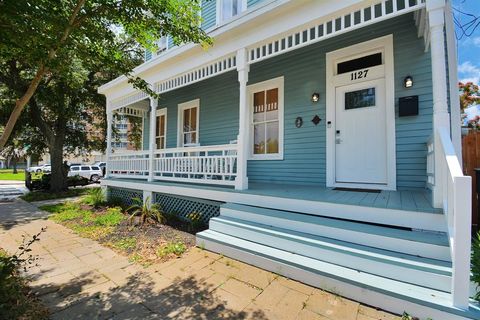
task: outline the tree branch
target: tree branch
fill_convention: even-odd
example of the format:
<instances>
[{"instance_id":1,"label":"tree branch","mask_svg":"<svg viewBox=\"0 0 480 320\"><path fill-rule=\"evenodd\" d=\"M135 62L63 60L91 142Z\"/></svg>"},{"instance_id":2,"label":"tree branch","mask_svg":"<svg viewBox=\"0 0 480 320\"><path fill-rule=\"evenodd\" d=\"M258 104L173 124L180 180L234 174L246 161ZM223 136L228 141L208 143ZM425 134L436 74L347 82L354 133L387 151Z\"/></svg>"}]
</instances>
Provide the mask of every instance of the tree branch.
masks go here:
<instances>
[{"instance_id":1,"label":"tree branch","mask_svg":"<svg viewBox=\"0 0 480 320\"><path fill-rule=\"evenodd\" d=\"M27 90L22 97L18 99L0 138L0 149L4 147L13 130L13 129L25 106L30 100L37 89L44 75L49 69L44 62L40 62L38 69ZM74 9L69 19L68 24L65 29L62 36L55 47L51 48L48 53L46 61L50 61L55 57L56 53L60 47L66 40L72 31L77 17L86 0L78 0L77 4Z\"/></svg>"}]
</instances>

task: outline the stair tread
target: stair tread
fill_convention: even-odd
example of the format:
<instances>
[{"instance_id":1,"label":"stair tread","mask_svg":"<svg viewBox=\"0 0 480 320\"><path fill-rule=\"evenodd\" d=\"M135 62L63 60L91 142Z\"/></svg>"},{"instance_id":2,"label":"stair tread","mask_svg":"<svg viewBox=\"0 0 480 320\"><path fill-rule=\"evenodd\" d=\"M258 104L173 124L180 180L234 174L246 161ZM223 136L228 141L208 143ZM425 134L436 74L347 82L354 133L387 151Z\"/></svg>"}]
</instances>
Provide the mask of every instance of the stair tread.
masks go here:
<instances>
[{"instance_id":1,"label":"stair tread","mask_svg":"<svg viewBox=\"0 0 480 320\"><path fill-rule=\"evenodd\" d=\"M287 220L292 220L329 227L334 228L339 228L357 232L390 237L410 241L448 247L449 245L448 238L445 233L408 230L359 222L316 216L307 214L271 209L231 203L226 203L222 208L241 211L246 211L251 213L269 216Z\"/></svg>"},{"instance_id":2,"label":"stair tread","mask_svg":"<svg viewBox=\"0 0 480 320\"><path fill-rule=\"evenodd\" d=\"M367 246L344 241L300 232L276 227L269 226L229 217L225 217L219 216L211 220L243 228L247 228L257 232L267 233L276 237L281 237L296 242L301 242L307 244L321 247L324 249L338 252L342 252L349 255L354 255L374 261L378 261L391 264L401 265L407 267L448 276L451 276L451 263L444 261L426 258Z\"/></svg>"},{"instance_id":3,"label":"stair tread","mask_svg":"<svg viewBox=\"0 0 480 320\"><path fill-rule=\"evenodd\" d=\"M197 239L202 239L216 242L224 245L230 247L295 267L357 286L415 303L458 314L466 315L470 317L474 317L480 315L480 310L470 308L467 312L451 307L451 294L445 292L375 275L311 258L267 246L231 236L211 230L206 230L197 234Z\"/></svg>"}]
</instances>

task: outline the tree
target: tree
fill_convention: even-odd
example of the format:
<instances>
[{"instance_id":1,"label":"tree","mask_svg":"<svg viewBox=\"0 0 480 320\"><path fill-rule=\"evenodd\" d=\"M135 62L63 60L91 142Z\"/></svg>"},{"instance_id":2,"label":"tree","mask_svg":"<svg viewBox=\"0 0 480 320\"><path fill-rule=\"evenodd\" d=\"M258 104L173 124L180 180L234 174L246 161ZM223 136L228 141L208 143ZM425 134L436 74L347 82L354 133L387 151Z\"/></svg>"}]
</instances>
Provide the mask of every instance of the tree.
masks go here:
<instances>
[{"instance_id":1,"label":"tree","mask_svg":"<svg viewBox=\"0 0 480 320\"><path fill-rule=\"evenodd\" d=\"M126 75L135 87L154 95L148 83L133 74L132 69L136 66L132 63L131 54L132 47L124 44L133 40L140 45L149 49L154 49L156 39L168 34L173 36L175 42L193 42L207 44L212 43L205 32L200 29L199 0L28 0L0 0L0 61L9 62L21 57L23 64L28 66L30 78L26 87L18 94L13 108L0 139L0 148L4 147L25 107L37 91L39 86L61 72L63 67L73 64L71 53L75 51L75 58L86 64L92 61L99 62L102 66ZM119 31L124 34L122 38L118 36Z\"/></svg>"},{"instance_id":2,"label":"tree","mask_svg":"<svg viewBox=\"0 0 480 320\"><path fill-rule=\"evenodd\" d=\"M462 110L463 110L474 104L480 104L480 95L479 86L471 82L464 83L460 82L459 81L458 87L459 85L460 101L460 106Z\"/></svg>"}]
</instances>

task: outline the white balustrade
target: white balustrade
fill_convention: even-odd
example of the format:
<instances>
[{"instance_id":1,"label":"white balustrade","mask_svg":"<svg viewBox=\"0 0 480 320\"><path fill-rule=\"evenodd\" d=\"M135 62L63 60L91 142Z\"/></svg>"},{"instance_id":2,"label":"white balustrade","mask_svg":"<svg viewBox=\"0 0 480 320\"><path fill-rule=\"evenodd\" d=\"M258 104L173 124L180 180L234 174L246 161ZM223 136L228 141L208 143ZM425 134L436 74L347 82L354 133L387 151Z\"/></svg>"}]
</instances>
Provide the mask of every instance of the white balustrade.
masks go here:
<instances>
[{"instance_id":1,"label":"white balustrade","mask_svg":"<svg viewBox=\"0 0 480 320\"><path fill-rule=\"evenodd\" d=\"M234 185L237 174L237 144L229 144L225 145L188 147L155 150L154 154L153 163L153 180L159 180L198 183L225 185ZM111 177L124 178L140 178L147 179L149 174L149 151L134 152L114 154L109 158L109 172Z\"/></svg>"},{"instance_id":2,"label":"white balustrade","mask_svg":"<svg viewBox=\"0 0 480 320\"><path fill-rule=\"evenodd\" d=\"M155 180L168 180L186 182L228 185L234 185L235 179L237 172L236 162L237 158L237 144L228 144L226 145L189 147L159 150L156 151L154 157L154 166L153 171Z\"/></svg>"},{"instance_id":3,"label":"white balustrade","mask_svg":"<svg viewBox=\"0 0 480 320\"><path fill-rule=\"evenodd\" d=\"M429 154L427 161L433 161L433 157L430 153L440 152L442 156L435 158L441 161L440 166L441 172L435 175L436 180L431 182L436 184L440 183L442 188L442 198L444 212L448 227L448 232L452 261L452 304L457 307L462 308L468 308L469 302L470 269L471 231L471 177L464 175L448 131L441 127L436 133L437 137L440 141L441 150L433 150L433 143L429 143ZM433 164L428 163L429 167L432 168Z\"/></svg>"},{"instance_id":4,"label":"white balustrade","mask_svg":"<svg viewBox=\"0 0 480 320\"><path fill-rule=\"evenodd\" d=\"M147 178L149 170L149 156L148 151L135 151L133 152L129 152L114 154L111 155L108 161L108 167L110 177L125 178Z\"/></svg>"}]
</instances>

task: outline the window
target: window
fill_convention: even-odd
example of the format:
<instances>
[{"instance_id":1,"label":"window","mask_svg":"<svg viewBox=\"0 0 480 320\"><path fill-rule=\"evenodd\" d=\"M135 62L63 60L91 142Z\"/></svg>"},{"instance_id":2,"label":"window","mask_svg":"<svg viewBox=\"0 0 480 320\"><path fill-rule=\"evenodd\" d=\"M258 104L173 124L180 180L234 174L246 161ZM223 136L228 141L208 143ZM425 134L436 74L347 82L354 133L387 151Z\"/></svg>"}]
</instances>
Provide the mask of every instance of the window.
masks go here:
<instances>
[{"instance_id":1,"label":"window","mask_svg":"<svg viewBox=\"0 0 480 320\"><path fill-rule=\"evenodd\" d=\"M96 170L99 171L100 169L100 168L96 166L92 166L91 168L92 170Z\"/></svg>"},{"instance_id":2,"label":"window","mask_svg":"<svg viewBox=\"0 0 480 320\"><path fill-rule=\"evenodd\" d=\"M217 3L218 21L221 22L225 21L239 14L242 10L242 0L219 0Z\"/></svg>"},{"instance_id":3,"label":"window","mask_svg":"<svg viewBox=\"0 0 480 320\"><path fill-rule=\"evenodd\" d=\"M249 86L251 108L251 159L279 160L283 159L283 77L282 77Z\"/></svg>"},{"instance_id":4,"label":"window","mask_svg":"<svg viewBox=\"0 0 480 320\"><path fill-rule=\"evenodd\" d=\"M72 171L79 171L79 167L78 166L74 166L69 169Z\"/></svg>"},{"instance_id":5,"label":"window","mask_svg":"<svg viewBox=\"0 0 480 320\"><path fill-rule=\"evenodd\" d=\"M178 143L179 146L195 146L199 145L199 99L180 104L179 104L178 108L179 116L178 115L179 122L178 126L179 130Z\"/></svg>"},{"instance_id":6,"label":"window","mask_svg":"<svg viewBox=\"0 0 480 320\"><path fill-rule=\"evenodd\" d=\"M345 93L345 110L355 109L368 107L375 106L375 88L369 88L367 89L359 90Z\"/></svg>"},{"instance_id":7,"label":"window","mask_svg":"<svg viewBox=\"0 0 480 320\"><path fill-rule=\"evenodd\" d=\"M164 108L156 111L156 131L155 135L156 147L158 149L165 149L166 147L166 124L167 110L168 109Z\"/></svg>"},{"instance_id":8,"label":"window","mask_svg":"<svg viewBox=\"0 0 480 320\"><path fill-rule=\"evenodd\" d=\"M382 65L382 53L376 53L371 55L361 57L356 59L350 60L344 62L338 63L337 68L337 74L341 74L346 73L357 70L371 67L379 65Z\"/></svg>"},{"instance_id":9,"label":"window","mask_svg":"<svg viewBox=\"0 0 480 320\"><path fill-rule=\"evenodd\" d=\"M163 36L156 42L157 46L157 50L156 55L158 55L163 52L167 50L168 48L168 38L167 36Z\"/></svg>"},{"instance_id":10,"label":"window","mask_svg":"<svg viewBox=\"0 0 480 320\"><path fill-rule=\"evenodd\" d=\"M86 166L82 166L81 169L83 171L89 171L90 169L90 167Z\"/></svg>"}]
</instances>

